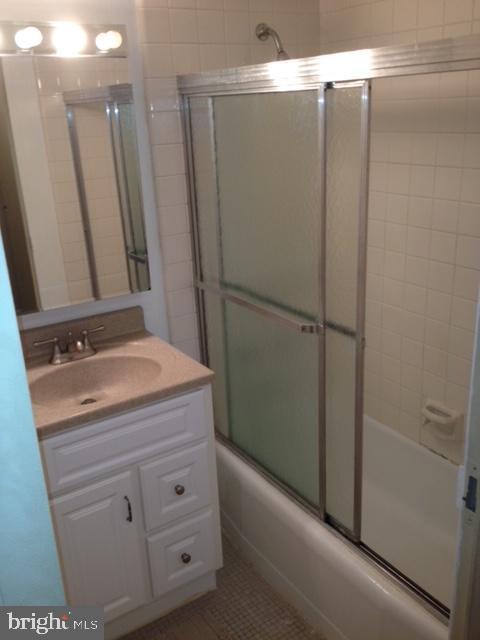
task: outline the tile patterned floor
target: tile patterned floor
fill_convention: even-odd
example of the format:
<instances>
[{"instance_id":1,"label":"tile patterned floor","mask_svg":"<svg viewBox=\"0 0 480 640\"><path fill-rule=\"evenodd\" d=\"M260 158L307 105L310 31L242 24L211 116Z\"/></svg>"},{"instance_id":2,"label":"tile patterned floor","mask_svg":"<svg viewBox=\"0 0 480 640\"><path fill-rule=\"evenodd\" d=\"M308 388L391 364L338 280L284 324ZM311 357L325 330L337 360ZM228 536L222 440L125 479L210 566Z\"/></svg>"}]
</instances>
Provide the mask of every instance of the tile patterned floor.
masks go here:
<instances>
[{"instance_id":1,"label":"tile patterned floor","mask_svg":"<svg viewBox=\"0 0 480 640\"><path fill-rule=\"evenodd\" d=\"M217 573L217 590L126 636L121 640L323 640L320 636L307 625L293 608L282 599L256 572L251 565L241 558L230 542L224 538L224 568Z\"/></svg>"}]
</instances>

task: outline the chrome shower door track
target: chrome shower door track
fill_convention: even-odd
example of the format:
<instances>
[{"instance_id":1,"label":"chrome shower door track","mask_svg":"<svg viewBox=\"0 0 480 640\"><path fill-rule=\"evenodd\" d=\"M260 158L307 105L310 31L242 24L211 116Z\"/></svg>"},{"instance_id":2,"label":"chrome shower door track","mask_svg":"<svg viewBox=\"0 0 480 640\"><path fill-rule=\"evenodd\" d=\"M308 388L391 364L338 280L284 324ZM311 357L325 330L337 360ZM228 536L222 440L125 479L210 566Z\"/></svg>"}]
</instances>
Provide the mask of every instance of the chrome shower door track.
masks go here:
<instances>
[{"instance_id":1,"label":"chrome shower door track","mask_svg":"<svg viewBox=\"0 0 480 640\"><path fill-rule=\"evenodd\" d=\"M420 43L350 51L222 70L179 76L178 81L179 92L184 96L208 96L271 91L288 91L317 88L321 83L346 82L386 77L393 77L476 69L480 69L480 35L469 35Z\"/></svg>"}]
</instances>

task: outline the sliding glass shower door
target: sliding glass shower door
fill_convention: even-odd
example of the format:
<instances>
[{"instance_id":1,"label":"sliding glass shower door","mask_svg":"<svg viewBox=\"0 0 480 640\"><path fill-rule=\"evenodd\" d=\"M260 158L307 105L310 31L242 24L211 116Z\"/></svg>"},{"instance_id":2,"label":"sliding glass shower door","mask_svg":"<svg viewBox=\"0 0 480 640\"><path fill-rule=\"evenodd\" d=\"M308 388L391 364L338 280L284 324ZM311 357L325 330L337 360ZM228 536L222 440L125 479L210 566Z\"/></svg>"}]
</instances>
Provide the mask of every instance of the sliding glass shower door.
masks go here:
<instances>
[{"instance_id":1,"label":"sliding glass shower door","mask_svg":"<svg viewBox=\"0 0 480 640\"><path fill-rule=\"evenodd\" d=\"M323 93L316 90L190 98L189 108L199 255L197 269L202 300L204 347L210 366L216 371L215 400L217 429L252 459L311 505L320 508L322 474L319 468L319 433L322 360L319 333L322 314L320 277L322 254L321 205L322 150L319 112L323 104Z\"/></svg>"},{"instance_id":2,"label":"sliding glass shower door","mask_svg":"<svg viewBox=\"0 0 480 640\"><path fill-rule=\"evenodd\" d=\"M217 374L214 384L216 429L251 460L355 540L360 536L363 338L366 184L366 162L368 146L368 82L358 82L295 90L189 97L187 101L187 123L196 245L196 272L204 360Z\"/></svg>"}]
</instances>

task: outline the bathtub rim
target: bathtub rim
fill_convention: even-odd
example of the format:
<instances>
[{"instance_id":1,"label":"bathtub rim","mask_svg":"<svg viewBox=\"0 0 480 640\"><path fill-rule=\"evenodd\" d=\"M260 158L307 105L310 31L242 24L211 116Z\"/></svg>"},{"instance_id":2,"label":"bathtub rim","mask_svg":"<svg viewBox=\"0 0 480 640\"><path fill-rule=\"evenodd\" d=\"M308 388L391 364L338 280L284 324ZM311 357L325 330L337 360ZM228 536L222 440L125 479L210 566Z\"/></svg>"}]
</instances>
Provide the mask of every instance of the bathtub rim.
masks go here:
<instances>
[{"instance_id":1,"label":"bathtub rim","mask_svg":"<svg viewBox=\"0 0 480 640\"><path fill-rule=\"evenodd\" d=\"M277 489L285 496L290 499L318 524L344 544L353 552L359 556L373 568L381 572L381 574L406 595L412 598L428 612L448 628L450 621L450 610L427 593L418 585L393 567L367 546L360 541L356 542L351 539L339 524L335 525L334 519L327 514L325 519L321 518L320 510L316 510L314 506L302 498L292 489L263 467L219 431L215 430L216 443L223 446ZM405 438L402 434L397 435Z\"/></svg>"}]
</instances>

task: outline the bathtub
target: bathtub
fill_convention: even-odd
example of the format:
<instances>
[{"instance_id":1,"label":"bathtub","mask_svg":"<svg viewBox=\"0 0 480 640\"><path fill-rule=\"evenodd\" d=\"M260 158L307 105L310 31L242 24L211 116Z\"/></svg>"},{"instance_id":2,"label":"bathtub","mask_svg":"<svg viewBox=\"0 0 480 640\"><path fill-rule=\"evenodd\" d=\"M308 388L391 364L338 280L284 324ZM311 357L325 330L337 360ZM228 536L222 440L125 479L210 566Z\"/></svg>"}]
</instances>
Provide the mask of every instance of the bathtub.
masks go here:
<instances>
[{"instance_id":1,"label":"bathtub","mask_svg":"<svg viewBox=\"0 0 480 640\"><path fill-rule=\"evenodd\" d=\"M252 561L268 581L279 591L329 640L448 640L447 626L352 545L327 526L320 523L221 443L217 443L220 497L224 528L233 540ZM431 570L436 581L442 576L442 593L450 596L457 515L455 509L456 467L437 455L370 419L365 419L364 495L364 516L374 523L366 527L367 543L384 553L390 561L405 562L414 573L417 581L430 579L425 568L419 575L423 552L439 563ZM445 527L445 512L454 522ZM377 516L382 510L384 518Z\"/></svg>"},{"instance_id":2,"label":"bathtub","mask_svg":"<svg viewBox=\"0 0 480 640\"><path fill-rule=\"evenodd\" d=\"M362 540L371 548L445 605L451 607L453 592L456 540L460 514L456 502L458 475L458 466L373 420L367 417L364 427L364 468L362 514Z\"/></svg>"}]
</instances>

